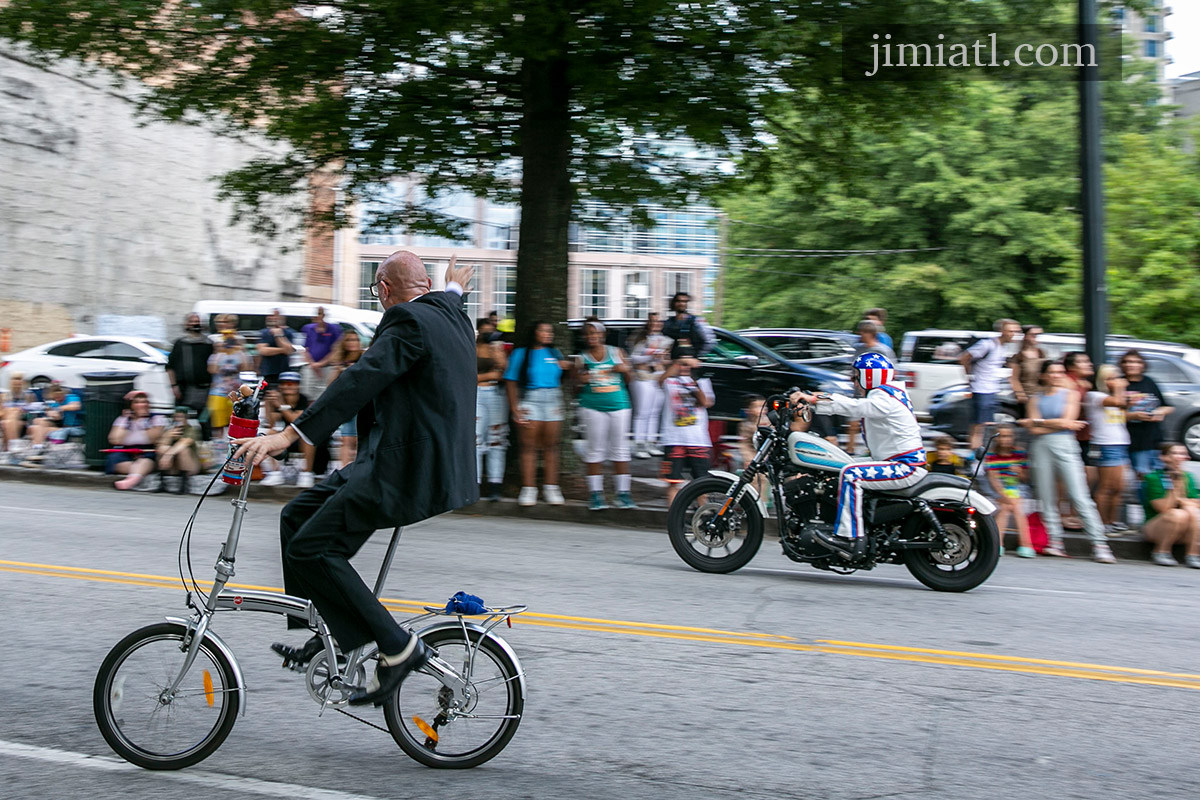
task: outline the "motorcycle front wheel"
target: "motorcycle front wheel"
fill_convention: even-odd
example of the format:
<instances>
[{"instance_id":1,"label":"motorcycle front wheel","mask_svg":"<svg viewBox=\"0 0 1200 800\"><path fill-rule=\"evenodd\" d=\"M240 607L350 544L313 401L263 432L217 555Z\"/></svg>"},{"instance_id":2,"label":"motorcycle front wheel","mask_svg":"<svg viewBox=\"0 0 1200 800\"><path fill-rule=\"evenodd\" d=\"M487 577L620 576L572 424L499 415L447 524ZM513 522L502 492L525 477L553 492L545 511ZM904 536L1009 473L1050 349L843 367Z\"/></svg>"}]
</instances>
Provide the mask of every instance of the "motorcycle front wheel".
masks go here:
<instances>
[{"instance_id":1,"label":"motorcycle front wheel","mask_svg":"<svg viewBox=\"0 0 1200 800\"><path fill-rule=\"evenodd\" d=\"M950 546L941 550L912 549L905 553L905 563L912 575L924 585L936 591L963 592L976 588L990 577L998 562L1000 541L995 523L991 515L938 512L938 519L950 539Z\"/></svg>"},{"instance_id":2,"label":"motorcycle front wheel","mask_svg":"<svg viewBox=\"0 0 1200 800\"><path fill-rule=\"evenodd\" d=\"M668 512L668 531L671 544L683 561L696 570L709 573L728 573L744 567L754 556L763 542L764 520L758 505L749 492L745 493L737 506L728 510L721 519L716 518L726 501L726 495L732 484L727 478L709 476L691 481L679 491ZM716 525L710 529L709 523L714 521Z\"/></svg>"}]
</instances>

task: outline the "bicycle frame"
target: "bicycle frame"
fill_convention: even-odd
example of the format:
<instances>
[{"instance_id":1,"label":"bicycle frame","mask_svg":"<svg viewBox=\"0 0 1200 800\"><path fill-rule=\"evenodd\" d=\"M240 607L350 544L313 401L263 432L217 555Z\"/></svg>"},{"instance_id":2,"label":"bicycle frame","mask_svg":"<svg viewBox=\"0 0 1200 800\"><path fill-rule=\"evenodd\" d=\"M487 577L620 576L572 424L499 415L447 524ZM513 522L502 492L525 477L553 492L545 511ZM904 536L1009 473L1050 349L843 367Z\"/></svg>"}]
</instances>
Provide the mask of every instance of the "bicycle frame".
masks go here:
<instances>
[{"instance_id":1,"label":"bicycle frame","mask_svg":"<svg viewBox=\"0 0 1200 800\"><path fill-rule=\"evenodd\" d=\"M162 696L172 699L193 664L203 641L207 639L226 656L232 666L239 696L242 717L246 712L246 685L238 662L232 651L210 628L212 617L217 611L247 611L277 614L297 618L316 631L322 641L331 687L350 686L347 677L358 674L376 650L375 646L359 647L346 654L344 665L339 663L332 637L327 626L310 600L278 592L259 590L231 590L226 586L235 573L235 559L251 481L248 474L232 502L235 511L229 532L215 566L216 578L202 605L196 602L192 592L188 592L188 604L195 610L190 618L168 617L167 620L186 627L183 644L188 651L178 675ZM519 688L523 698L526 692L525 679L515 653L505 641L491 632L512 615L525 611L527 606L517 605L488 610L482 623L468 622L460 615L452 615L439 608L426 606L426 613L399 623L417 635L446 627L460 627L466 638L468 629L478 634L462 674L439 658L432 658L423 669L454 693L456 699L463 700L465 687L469 684L476 654L483 638L492 638L518 666ZM374 595L379 598L403 530L398 526L394 530L374 587ZM457 620L448 619L414 631L414 623L439 616L456 616ZM331 703L332 691L322 705L322 713Z\"/></svg>"}]
</instances>

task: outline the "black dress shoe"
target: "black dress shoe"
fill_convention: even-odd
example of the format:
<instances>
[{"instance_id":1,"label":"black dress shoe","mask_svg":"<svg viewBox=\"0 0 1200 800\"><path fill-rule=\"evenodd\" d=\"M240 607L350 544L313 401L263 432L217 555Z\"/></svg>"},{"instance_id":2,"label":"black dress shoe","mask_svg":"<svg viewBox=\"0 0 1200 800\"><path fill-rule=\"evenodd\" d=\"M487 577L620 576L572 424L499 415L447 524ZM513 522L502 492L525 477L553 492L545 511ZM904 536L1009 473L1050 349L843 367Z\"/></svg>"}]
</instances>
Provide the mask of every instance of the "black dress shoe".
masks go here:
<instances>
[{"instance_id":1,"label":"black dress shoe","mask_svg":"<svg viewBox=\"0 0 1200 800\"><path fill-rule=\"evenodd\" d=\"M381 663L377 666L372 680L365 689L358 690L349 697L349 704L354 705L362 705L371 704L379 706L396 691L406 676L412 671L424 666L434 654L422 641L417 639L412 653L406 660L398 664L386 666Z\"/></svg>"},{"instance_id":2,"label":"black dress shoe","mask_svg":"<svg viewBox=\"0 0 1200 800\"><path fill-rule=\"evenodd\" d=\"M283 667L288 668L293 665L304 666L325 648L320 637L314 635L302 646L296 647L280 643L271 644L271 649L284 658Z\"/></svg>"}]
</instances>

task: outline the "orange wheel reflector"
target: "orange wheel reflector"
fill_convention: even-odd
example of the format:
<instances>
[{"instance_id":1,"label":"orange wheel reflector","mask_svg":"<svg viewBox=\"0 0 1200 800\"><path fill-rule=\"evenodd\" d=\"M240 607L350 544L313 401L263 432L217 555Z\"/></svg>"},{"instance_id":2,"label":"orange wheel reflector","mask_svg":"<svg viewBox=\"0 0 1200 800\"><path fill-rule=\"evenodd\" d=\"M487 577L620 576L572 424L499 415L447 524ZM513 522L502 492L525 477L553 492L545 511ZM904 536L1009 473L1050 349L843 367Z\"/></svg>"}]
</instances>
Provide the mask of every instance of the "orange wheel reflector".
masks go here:
<instances>
[{"instance_id":1,"label":"orange wheel reflector","mask_svg":"<svg viewBox=\"0 0 1200 800\"><path fill-rule=\"evenodd\" d=\"M210 673L206 668L203 672L203 681L205 698L207 703L211 708L214 704L214 687L212 678Z\"/></svg>"},{"instance_id":2,"label":"orange wheel reflector","mask_svg":"<svg viewBox=\"0 0 1200 800\"><path fill-rule=\"evenodd\" d=\"M419 717L415 716L412 719L421 732L434 742L438 742L438 734L431 726Z\"/></svg>"}]
</instances>

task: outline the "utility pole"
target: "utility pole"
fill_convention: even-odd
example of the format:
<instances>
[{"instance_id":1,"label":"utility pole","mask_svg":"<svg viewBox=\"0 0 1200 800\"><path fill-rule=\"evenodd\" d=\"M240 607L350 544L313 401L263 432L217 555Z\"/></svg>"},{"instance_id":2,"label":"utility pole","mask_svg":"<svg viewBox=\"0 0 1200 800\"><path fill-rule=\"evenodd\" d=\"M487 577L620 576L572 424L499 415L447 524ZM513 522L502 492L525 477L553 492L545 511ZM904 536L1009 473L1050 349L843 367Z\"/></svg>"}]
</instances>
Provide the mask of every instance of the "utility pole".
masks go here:
<instances>
[{"instance_id":1,"label":"utility pole","mask_svg":"<svg viewBox=\"0 0 1200 800\"><path fill-rule=\"evenodd\" d=\"M1107 301L1101 127L1100 88L1100 29L1097 23L1097 0L1078 0L1079 42L1084 53L1091 52L1096 54L1092 64L1080 66L1079 83L1080 109L1080 159L1082 227L1082 276L1084 328L1087 352L1095 365L1105 364L1105 342L1107 335Z\"/></svg>"}]
</instances>

